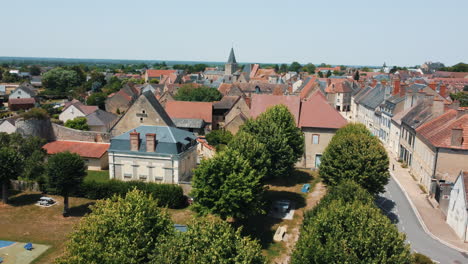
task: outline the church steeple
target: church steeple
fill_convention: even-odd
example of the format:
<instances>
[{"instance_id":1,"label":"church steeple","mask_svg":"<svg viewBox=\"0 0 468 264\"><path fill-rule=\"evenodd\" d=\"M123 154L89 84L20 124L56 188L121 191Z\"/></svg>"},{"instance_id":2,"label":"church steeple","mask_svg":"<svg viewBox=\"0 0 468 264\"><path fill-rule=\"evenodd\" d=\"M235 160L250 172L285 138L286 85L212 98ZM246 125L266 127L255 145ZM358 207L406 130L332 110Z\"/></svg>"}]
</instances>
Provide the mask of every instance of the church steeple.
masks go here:
<instances>
[{"instance_id":1,"label":"church steeple","mask_svg":"<svg viewBox=\"0 0 468 264\"><path fill-rule=\"evenodd\" d=\"M233 48L232 47L230 53L227 63L229 64L233 64L237 63L236 60Z\"/></svg>"},{"instance_id":2,"label":"church steeple","mask_svg":"<svg viewBox=\"0 0 468 264\"><path fill-rule=\"evenodd\" d=\"M225 67L225 75L233 75L237 70L237 64L233 48L232 47L228 58L227 64L226 62Z\"/></svg>"}]
</instances>

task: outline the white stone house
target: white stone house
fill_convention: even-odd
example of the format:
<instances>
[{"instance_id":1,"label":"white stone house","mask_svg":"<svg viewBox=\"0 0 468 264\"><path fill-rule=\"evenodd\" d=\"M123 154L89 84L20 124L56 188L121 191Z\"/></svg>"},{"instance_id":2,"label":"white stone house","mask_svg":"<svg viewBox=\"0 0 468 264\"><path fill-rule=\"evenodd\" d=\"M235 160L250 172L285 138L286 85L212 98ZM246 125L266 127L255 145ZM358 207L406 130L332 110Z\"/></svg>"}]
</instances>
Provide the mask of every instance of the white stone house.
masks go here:
<instances>
[{"instance_id":1,"label":"white stone house","mask_svg":"<svg viewBox=\"0 0 468 264\"><path fill-rule=\"evenodd\" d=\"M193 133L173 127L165 126L139 126L139 127L115 137L111 139L111 145L108 151L109 155L109 162L110 178L124 181L137 180L148 182L171 183L176 184L190 182L192 174L192 170L196 167L197 161L197 138Z\"/></svg>"},{"instance_id":2,"label":"white stone house","mask_svg":"<svg viewBox=\"0 0 468 264\"><path fill-rule=\"evenodd\" d=\"M468 172L461 171L451 191L449 205L447 213L447 222L461 239L466 242L467 241L468 217L467 209L468 187Z\"/></svg>"}]
</instances>

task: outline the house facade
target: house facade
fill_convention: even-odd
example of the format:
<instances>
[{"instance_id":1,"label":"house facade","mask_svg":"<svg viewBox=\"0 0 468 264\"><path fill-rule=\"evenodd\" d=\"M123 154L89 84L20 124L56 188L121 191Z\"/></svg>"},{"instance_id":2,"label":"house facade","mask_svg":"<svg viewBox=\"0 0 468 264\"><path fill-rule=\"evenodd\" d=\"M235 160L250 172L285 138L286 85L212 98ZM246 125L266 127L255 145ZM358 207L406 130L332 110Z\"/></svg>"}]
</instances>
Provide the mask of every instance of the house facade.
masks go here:
<instances>
[{"instance_id":1,"label":"house facade","mask_svg":"<svg viewBox=\"0 0 468 264\"><path fill-rule=\"evenodd\" d=\"M109 150L109 162L110 178L124 181L137 180L148 182L171 183L176 184L181 183L190 182L193 170L197 163L197 145L196 136L192 133L174 127L164 126L140 126L127 132L111 139L111 144Z\"/></svg>"},{"instance_id":2,"label":"house facade","mask_svg":"<svg viewBox=\"0 0 468 264\"><path fill-rule=\"evenodd\" d=\"M446 221L452 228L455 232L464 242L468 242L468 206L467 202L468 196L468 171L461 171L458 176L452 189L450 195L450 199L447 213L447 217Z\"/></svg>"}]
</instances>

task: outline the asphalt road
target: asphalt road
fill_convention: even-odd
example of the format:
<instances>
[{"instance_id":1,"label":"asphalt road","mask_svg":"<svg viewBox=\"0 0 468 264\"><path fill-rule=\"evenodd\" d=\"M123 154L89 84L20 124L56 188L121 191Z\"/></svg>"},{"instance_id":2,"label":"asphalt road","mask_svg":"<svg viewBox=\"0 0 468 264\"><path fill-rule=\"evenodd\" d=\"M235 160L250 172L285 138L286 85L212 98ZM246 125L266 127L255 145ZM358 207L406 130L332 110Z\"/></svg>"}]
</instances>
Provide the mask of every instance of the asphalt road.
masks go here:
<instances>
[{"instance_id":1,"label":"asphalt road","mask_svg":"<svg viewBox=\"0 0 468 264\"><path fill-rule=\"evenodd\" d=\"M386 193L377 199L377 204L386 212L390 219L396 223L400 231L406 233L407 242L411 245L412 250L428 256L438 263L447 264L468 264L468 254L460 252L445 245L434 239L426 233L420 224L406 197L400 188L391 177L389 184L386 187Z\"/></svg>"}]
</instances>

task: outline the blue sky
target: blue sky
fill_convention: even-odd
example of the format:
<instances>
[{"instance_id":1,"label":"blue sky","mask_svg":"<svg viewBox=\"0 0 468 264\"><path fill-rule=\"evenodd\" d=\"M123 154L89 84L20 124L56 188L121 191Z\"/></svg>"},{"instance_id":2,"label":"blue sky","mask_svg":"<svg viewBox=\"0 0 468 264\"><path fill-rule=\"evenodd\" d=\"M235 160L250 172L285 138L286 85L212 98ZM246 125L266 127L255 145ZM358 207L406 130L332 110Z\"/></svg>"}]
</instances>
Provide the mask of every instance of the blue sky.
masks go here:
<instances>
[{"instance_id":1,"label":"blue sky","mask_svg":"<svg viewBox=\"0 0 468 264\"><path fill-rule=\"evenodd\" d=\"M61 0L24 0L20 1L1 1L0 10L2 25L0 31L0 56L132 59L202 61L223 61L227 59L230 47L234 44L237 60L241 62L280 62L322 63L354 65L380 65L385 61L389 65L411 65L422 64L425 60L439 61L452 65L461 61L468 62L468 21L466 17L468 1L464 0L404 0L383 1L379 0L288 1L238 0L234 1L212 0L145 1L141 0L128 1L88 0L73 1Z\"/></svg>"}]
</instances>

